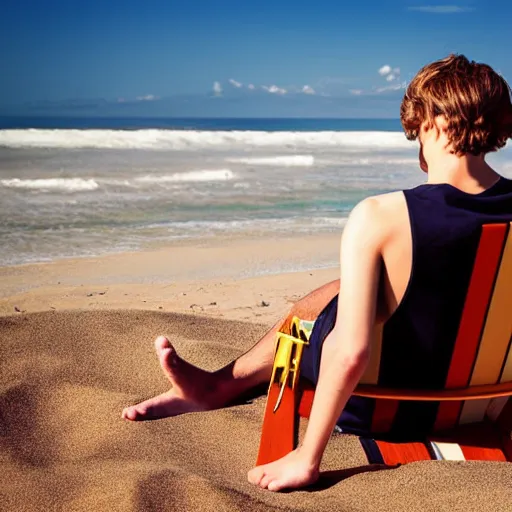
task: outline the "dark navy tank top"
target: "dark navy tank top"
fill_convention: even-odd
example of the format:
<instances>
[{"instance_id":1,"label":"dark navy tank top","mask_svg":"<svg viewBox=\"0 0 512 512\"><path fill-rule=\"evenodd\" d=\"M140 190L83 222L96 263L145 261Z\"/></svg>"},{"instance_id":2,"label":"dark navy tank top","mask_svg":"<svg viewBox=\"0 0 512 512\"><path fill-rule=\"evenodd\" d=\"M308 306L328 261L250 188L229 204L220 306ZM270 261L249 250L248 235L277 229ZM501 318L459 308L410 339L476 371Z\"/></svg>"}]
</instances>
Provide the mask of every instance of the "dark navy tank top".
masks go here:
<instances>
[{"instance_id":1,"label":"dark navy tank top","mask_svg":"<svg viewBox=\"0 0 512 512\"><path fill-rule=\"evenodd\" d=\"M426 184L404 191L411 225L413 258L411 276L404 296L396 310L384 326L380 367L378 384L384 387L407 387L413 389L442 389L445 384L483 224L512 222L512 180L501 177L495 185L479 194L468 194L448 184ZM399 405L391 430L380 438L407 440L425 438L432 430L440 402L402 401ZM301 367L302 375L317 385L322 343L334 326L337 310L336 296L320 314L315 324ZM371 426L375 403L374 399L352 396L337 422L342 431L364 436L372 435Z\"/></svg>"}]
</instances>

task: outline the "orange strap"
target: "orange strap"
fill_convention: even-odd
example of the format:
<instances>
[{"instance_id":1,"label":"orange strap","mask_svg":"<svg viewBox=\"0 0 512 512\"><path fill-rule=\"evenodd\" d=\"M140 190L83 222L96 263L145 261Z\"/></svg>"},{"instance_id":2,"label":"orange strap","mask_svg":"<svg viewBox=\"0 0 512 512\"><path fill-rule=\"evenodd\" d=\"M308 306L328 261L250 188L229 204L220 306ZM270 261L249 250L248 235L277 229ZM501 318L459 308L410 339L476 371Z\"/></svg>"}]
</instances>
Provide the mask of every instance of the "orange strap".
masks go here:
<instances>
[{"instance_id":1,"label":"orange strap","mask_svg":"<svg viewBox=\"0 0 512 512\"><path fill-rule=\"evenodd\" d=\"M388 388L382 388L370 385L359 385L356 389L353 394L359 396L371 398L376 398L394 400L423 401L444 401L471 400L495 398L509 396L512 394L512 382L489 385L475 386L468 388L436 390L408 390Z\"/></svg>"}]
</instances>

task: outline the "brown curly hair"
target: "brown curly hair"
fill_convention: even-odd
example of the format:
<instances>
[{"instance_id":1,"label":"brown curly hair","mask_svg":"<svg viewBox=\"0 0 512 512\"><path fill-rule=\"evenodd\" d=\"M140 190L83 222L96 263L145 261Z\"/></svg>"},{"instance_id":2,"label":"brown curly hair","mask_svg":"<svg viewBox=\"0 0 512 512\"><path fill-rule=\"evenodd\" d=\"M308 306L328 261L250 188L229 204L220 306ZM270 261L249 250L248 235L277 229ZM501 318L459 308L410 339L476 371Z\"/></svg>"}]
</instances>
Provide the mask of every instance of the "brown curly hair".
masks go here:
<instances>
[{"instance_id":1,"label":"brown curly hair","mask_svg":"<svg viewBox=\"0 0 512 512\"><path fill-rule=\"evenodd\" d=\"M451 146L452 153L461 156L468 153L474 155L491 152L503 147L512 136L512 113L511 90L505 79L487 65L468 60L464 55L452 55L427 65L421 69L408 86L400 108L400 119L408 140L415 140L419 135L421 124L425 121L432 126L435 117L441 115L447 120L446 133Z\"/></svg>"}]
</instances>

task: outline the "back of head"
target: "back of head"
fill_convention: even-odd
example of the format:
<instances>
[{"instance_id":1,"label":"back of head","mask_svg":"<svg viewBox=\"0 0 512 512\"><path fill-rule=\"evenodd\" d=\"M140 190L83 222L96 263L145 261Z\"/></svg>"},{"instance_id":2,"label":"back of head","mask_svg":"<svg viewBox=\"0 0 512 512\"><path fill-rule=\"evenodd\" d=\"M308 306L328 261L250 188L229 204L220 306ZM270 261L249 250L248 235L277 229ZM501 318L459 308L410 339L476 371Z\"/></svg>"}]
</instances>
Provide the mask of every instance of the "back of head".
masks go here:
<instances>
[{"instance_id":1,"label":"back of head","mask_svg":"<svg viewBox=\"0 0 512 512\"><path fill-rule=\"evenodd\" d=\"M463 55L451 55L446 58L429 64L421 69L408 86L401 105L400 113L402 125L408 138L413 141L418 137L422 123L432 125L436 116L443 116L446 121L446 134L450 143L452 152L460 156L467 154L477 155L491 152L503 147L512 135L512 113L511 90L505 79L493 70L490 66L470 61Z\"/></svg>"}]
</instances>

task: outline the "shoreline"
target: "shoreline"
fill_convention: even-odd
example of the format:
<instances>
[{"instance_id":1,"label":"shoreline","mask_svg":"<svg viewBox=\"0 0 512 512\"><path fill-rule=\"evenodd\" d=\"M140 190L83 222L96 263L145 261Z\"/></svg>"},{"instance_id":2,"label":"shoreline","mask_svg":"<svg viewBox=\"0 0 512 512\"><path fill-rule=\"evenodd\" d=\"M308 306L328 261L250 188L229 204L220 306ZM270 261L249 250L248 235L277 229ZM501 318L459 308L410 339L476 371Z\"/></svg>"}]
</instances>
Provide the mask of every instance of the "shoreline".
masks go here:
<instances>
[{"instance_id":1,"label":"shoreline","mask_svg":"<svg viewBox=\"0 0 512 512\"><path fill-rule=\"evenodd\" d=\"M219 239L148 250L81 258L0 267L0 316L6 316L45 311L136 309L194 314L272 324L298 299L324 283L339 278L338 266L340 233L329 235L313 235L298 237L254 239Z\"/></svg>"},{"instance_id":2,"label":"shoreline","mask_svg":"<svg viewBox=\"0 0 512 512\"><path fill-rule=\"evenodd\" d=\"M339 240L346 223L344 222L339 225L340 230L324 231L318 234L294 234L290 232L286 233L264 234L250 231L209 236L179 237L165 242L161 241L152 241L133 249L108 250L102 254L88 254L73 256L56 256L51 259L28 261L17 263L3 263L0 259L0 277L9 269L14 269L35 266L41 266L64 263L81 262L88 260L123 257L127 255L146 254L185 248L196 249L205 249L239 245L289 243L301 241L314 242L325 242L337 237Z\"/></svg>"}]
</instances>

